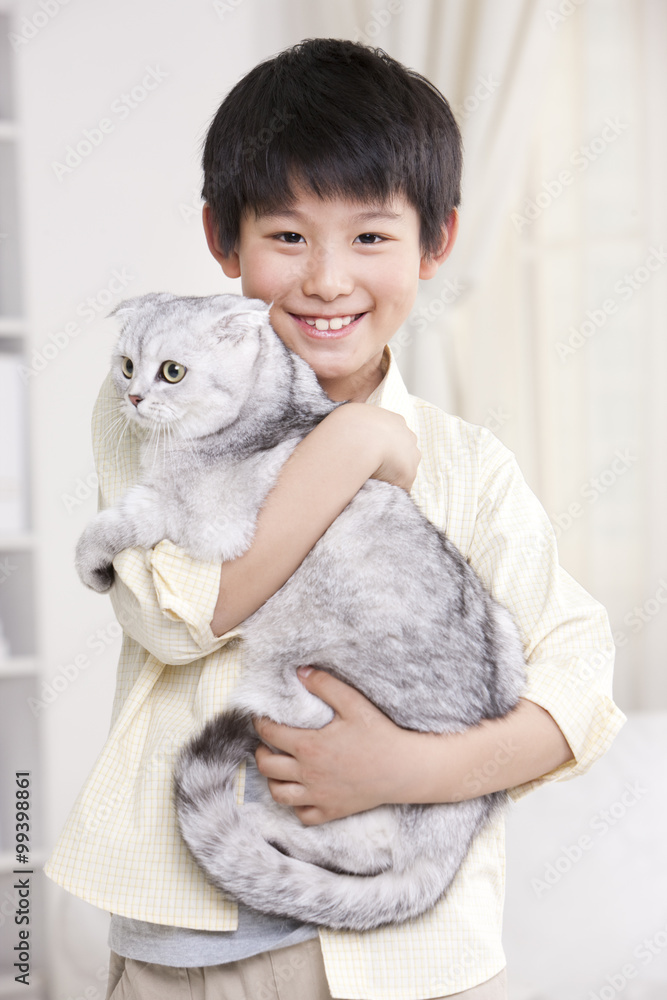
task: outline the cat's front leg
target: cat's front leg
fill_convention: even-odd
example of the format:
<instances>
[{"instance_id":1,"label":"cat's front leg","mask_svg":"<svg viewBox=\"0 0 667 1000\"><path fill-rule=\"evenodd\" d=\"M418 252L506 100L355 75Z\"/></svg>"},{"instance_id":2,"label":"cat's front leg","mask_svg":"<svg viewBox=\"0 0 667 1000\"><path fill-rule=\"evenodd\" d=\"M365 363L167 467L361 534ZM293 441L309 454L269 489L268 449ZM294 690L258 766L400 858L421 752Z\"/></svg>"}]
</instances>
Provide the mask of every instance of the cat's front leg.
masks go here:
<instances>
[{"instance_id":1,"label":"cat's front leg","mask_svg":"<svg viewBox=\"0 0 667 1000\"><path fill-rule=\"evenodd\" d=\"M135 486L123 497L119 505L100 512L85 529L76 547L75 566L84 585L103 594L113 585L114 573L112 562L114 557L124 549L136 546L151 548L166 536L166 523L157 495L150 487Z\"/></svg>"}]
</instances>

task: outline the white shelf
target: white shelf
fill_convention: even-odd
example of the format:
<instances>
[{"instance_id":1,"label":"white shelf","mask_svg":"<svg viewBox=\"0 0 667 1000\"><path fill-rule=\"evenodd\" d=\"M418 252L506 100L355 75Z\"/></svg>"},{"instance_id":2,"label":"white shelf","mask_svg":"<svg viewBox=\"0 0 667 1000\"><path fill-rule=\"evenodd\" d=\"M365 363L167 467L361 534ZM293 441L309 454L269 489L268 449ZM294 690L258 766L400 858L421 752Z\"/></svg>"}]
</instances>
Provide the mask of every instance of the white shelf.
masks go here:
<instances>
[{"instance_id":1,"label":"white shelf","mask_svg":"<svg viewBox=\"0 0 667 1000\"><path fill-rule=\"evenodd\" d=\"M31 533L26 532L8 535L4 535L0 534L0 552L15 551L28 551L35 548L37 539L35 535Z\"/></svg>"},{"instance_id":2,"label":"white shelf","mask_svg":"<svg viewBox=\"0 0 667 1000\"><path fill-rule=\"evenodd\" d=\"M34 657L22 656L18 656L7 659L0 659L0 679L11 677L22 677L36 675L38 668L38 662Z\"/></svg>"},{"instance_id":3,"label":"white shelf","mask_svg":"<svg viewBox=\"0 0 667 1000\"><path fill-rule=\"evenodd\" d=\"M25 336L27 332L27 325L23 319L16 317L0 317L0 337L4 337L8 338Z\"/></svg>"},{"instance_id":4,"label":"white shelf","mask_svg":"<svg viewBox=\"0 0 667 1000\"><path fill-rule=\"evenodd\" d=\"M4 119L0 119L0 141L4 140L15 141L19 134L18 127L14 121Z\"/></svg>"},{"instance_id":5,"label":"white shelf","mask_svg":"<svg viewBox=\"0 0 667 1000\"><path fill-rule=\"evenodd\" d=\"M3 527L0 531L0 618L11 649L19 654L0 659L0 684L4 714L1 753L11 744L26 768L37 770L40 720L32 718L25 700L25 689L38 675L38 657L34 654L35 630L35 586L33 553L37 546L37 537L30 527L20 530L11 529L30 522L10 519L3 511ZM10 0L0 0L0 182L3 194L0 204L0 250L2 273L0 285L0 358L8 369L28 351L30 330L23 312L20 292L21 276L20 244L21 224L19 200L20 168L19 146L23 138L23 129L14 119L13 72L10 33L13 23L9 15L17 6ZM30 961L29 987L14 979L16 971L3 964L3 973L0 977L0 999L44 1000L51 991L42 966L47 958L35 955ZM28 864L17 863L12 838L3 842L0 852L0 870L5 882L15 882L14 870L34 872L35 879L49 854L36 846L28 855ZM5 951L11 937L10 923L6 920L0 936L4 958L11 953ZM11 807L8 800L3 803L3 833L11 827ZM25 474L15 478L24 484L26 495L30 489L30 458L27 454ZM30 502L27 494L24 498L26 511ZM9 584L2 585L11 576Z\"/></svg>"}]
</instances>

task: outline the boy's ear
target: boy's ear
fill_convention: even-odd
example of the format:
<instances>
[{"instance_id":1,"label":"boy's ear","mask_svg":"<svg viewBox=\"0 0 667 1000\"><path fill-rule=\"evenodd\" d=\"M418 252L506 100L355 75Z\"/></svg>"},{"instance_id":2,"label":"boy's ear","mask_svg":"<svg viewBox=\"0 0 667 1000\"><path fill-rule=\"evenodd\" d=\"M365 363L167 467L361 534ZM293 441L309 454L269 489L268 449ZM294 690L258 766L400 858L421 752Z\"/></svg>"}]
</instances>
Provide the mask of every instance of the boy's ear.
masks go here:
<instances>
[{"instance_id":1,"label":"boy's ear","mask_svg":"<svg viewBox=\"0 0 667 1000\"><path fill-rule=\"evenodd\" d=\"M429 279L434 277L440 267L448 257L454 246L458 232L459 219L457 210L453 209L442 228L442 243L440 248L434 255L422 255L419 272L419 279Z\"/></svg>"},{"instance_id":2,"label":"boy's ear","mask_svg":"<svg viewBox=\"0 0 667 1000\"><path fill-rule=\"evenodd\" d=\"M238 255L235 251L230 254L224 253L219 243L217 228L215 224L211 207L208 203L205 203L202 210L202 220L208 246L211 253L221 266L223 271L227 277L233 278L237 278L241 276L240 262Z\"/></svg>"}]
</instances>

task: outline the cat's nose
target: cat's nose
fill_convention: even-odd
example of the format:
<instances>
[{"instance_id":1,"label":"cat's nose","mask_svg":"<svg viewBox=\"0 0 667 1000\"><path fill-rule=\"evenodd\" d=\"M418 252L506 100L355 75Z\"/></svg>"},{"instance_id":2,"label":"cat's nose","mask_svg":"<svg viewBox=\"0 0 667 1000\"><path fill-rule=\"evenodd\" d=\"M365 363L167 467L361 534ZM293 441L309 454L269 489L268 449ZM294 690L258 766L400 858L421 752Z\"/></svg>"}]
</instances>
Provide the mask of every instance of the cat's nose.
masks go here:
<instances>
[{"instance_id":1,"label":"cat's nose","mask_svg":"<svg viewBox=\"0 0 667 1000\"><path fill-rule=\"evenodd\" d=\"M143 397L138 396L134 395L130 395L129 398L132 403L137 408L139 401L140 403Z\"/></svg>"}]
</instances>

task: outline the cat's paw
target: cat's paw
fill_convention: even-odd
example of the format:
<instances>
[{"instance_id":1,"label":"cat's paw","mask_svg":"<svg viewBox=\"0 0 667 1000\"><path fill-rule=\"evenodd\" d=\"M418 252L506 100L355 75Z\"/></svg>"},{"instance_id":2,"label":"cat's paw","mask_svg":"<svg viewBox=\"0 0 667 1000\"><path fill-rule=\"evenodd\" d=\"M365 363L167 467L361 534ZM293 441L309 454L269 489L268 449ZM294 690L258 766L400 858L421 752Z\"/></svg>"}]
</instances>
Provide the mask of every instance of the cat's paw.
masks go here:
<instances>
[{"instance_id":1,"label":"cat's paw","mask_svg":"<svg viewBox=\"0 0 667 1000\"><path fill-rule=\"evenodd\" d=\"M114 581L114 568L108 557L99 552L95 552L93 547L85 544L85 540L81 539L77 547L75 562L77 572L82 582L91 589L99 593L106 593L111 587Z\"/></svg>"},{"instance_id":2,"label":"cat's paw","mask_svg":"<svg viewBox=\"0 0 667 1000\"><path fill-rule=\"evenodd\" d=\"M84 566L77 562L77 570L82 581L89 588L99 593L105 593L112 587L114 580L114 569L112 563L102 563L92 566Z\"/></svg>"},{"instance_id":3,"label":"cat's paw","mask_svg":"<svg viewBox=\"0 0 667 1000\"><path fill-rule=\"evenodd\" d=\"M113 565L111 564L106 564L93 569L83 581L89 587L99 593L104 593L108 591L113 584L115 575Z\"/></svg>"}]
</instances>

